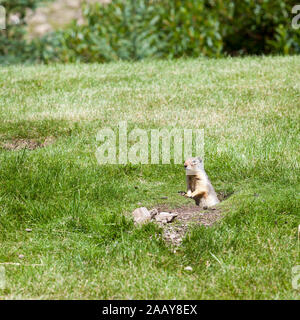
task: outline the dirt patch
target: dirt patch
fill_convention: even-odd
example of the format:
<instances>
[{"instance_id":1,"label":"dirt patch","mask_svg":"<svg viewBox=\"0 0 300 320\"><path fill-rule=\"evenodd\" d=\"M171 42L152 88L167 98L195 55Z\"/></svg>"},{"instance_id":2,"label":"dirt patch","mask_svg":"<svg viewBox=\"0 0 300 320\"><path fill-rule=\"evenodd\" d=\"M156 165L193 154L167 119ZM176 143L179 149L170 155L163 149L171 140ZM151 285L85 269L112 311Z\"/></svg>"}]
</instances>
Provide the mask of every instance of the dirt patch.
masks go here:
<instances>
[{"instance_id":1,"label":"dirt patch","mask_svg":"<svg viewBox=\"0 0 300 320\"><path fill-rule=\"evenodd\" d=\"M173 222L169 223L158 223L163 229L163 236L166 242L178 247L181 243L190 226L195 225L202 225L206 227L212 226L215 223L222 218L222 213L220 209L215 207L204 210L204 209L198 206L188 205L183 206L173 209L168 208L167 205L162 205L155 207L159 212L165 212L176 213L177 215Z\"/></svg>"},{"instance_id":2,"label":"dirt patch","mask_svg":"<svg viewBox=\"0 0 300 320\"><path fill-rule=\"evenodd\" d=\"M54 137L46 137L42 143L41 141L34 139L14 139L8 142L6 142L2 143L1 147L7 150L12 150L16 151L18 150L25 149L34 150L38 148L42 148L53 143L54 143L55 139Z\"/></svg>"}]
</instances>

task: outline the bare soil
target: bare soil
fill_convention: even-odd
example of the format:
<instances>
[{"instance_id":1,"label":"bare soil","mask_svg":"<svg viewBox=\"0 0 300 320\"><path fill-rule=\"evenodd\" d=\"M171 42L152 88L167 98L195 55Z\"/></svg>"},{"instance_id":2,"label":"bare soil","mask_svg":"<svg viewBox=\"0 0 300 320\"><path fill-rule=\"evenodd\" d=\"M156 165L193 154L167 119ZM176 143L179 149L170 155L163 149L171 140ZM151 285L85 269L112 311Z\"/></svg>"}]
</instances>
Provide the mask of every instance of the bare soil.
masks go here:
<instances>
[{"instance_id":1,"label":"bare soil","mask_svg":"<svg viewBox=\"0 0 300 320\"><path fill-rule=\"evenodd\" d=\"M42 148L53 143L55 139L53 138L55 137L46 137L43 142L41 142L35 139L14 139L10 141L2 143L1 147L7 150L11 150L15 151L19 150L24 149L34 150L38 148Z\"/></svg>"},{"instance_id":2,"label":"bare soil","mask_svg":"<svg viewBox=\"0 0 300 320\"><path fill-rule=\"evenodd\" d=\"M222 213L220 208L215 207L209 208L205 210L201 207L194 205L186 205L173 209L169 208L167 205L160 205L155 208L160 212L164 212L177 213L177 217L170 223L161 223L157 222L163 229L163 236L166 242L170 244L178 247L181 243L190 226L195 225L202 225L206 227L210 227L211 226L222 218Z\"/></svg>"}]
</instances>

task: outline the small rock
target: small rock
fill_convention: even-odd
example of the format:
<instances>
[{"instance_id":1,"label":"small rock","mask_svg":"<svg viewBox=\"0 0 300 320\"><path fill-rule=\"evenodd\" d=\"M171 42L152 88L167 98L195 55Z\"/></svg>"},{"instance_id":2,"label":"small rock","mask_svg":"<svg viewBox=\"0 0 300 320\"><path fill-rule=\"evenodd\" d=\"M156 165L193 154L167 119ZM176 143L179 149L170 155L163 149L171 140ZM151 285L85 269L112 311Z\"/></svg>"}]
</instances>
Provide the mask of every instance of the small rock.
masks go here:
<instances>
[{"instance_id":1,"label":"small rock","mask_svg":"<svg viewBox=\"0 0 300 320\"><path fill-rule=\"evenodd\" d=\"M166 223L172 222L173 220L173 219L179 214L175 213L162 212L160 213L159 214L155 216L155 220L159 222Z\"/></svg>"},{"instance_id":2,"label":"small rock","mask_svg":"<svg viewBox=\"0 0 300 320\"><path fill-rule=\"evenodd\" d=\"M21 253L18 257L20 258L18 259L24 259L26 257L22 254Z\"/></svg>"},{"instance_id":3,"label":"small rock","mask_svg":"<svg viewBox=\"0 0 300 320\"><path fill-rule=\"evenodd\" d=\"M25 231L27 232L31 232L33 230L29 228L26 228Z\"/></svg>"},{"instance_id":4,"label":"small rock","mask_svg":"<svg viewBox=\"0 0 300 320\"><path fill-rule=\"evenodd\" d=\"M187 271L192 271L194 269L190 266L188 266L183 269Z\"/></svg>"},{"instance_id":5,"label":"small rock","mask_svg":"<svg viewBox=\"0 0 300 320\"><path fill-rule=\"evenodd\" d=\"M154 208L149 211L150 213L151 218L155 218L153 217L155 216L158 214L158 210L155 208Z\"/></svg>"},{"instance_id":6,"label":"small rock","mask_svg":"<svg viewBox=\"0 0 300 320\"><path fill-rule=\"evenodd\" d=\"M134 222L138 224L142 224L146 222L151 220L151 216L150 213L146 207L136 208L132 213L134 218Z\"/></svg>"},{"instance_id":7,"label":"small rock","mask_svg":"<svg viewBox=\"0 0 300 320\"><path fill-rule=\"evenodd\" d=\"M168 197L164 196L162 197L160 198L162 199L168 199Z\"/></svg>"}]
</instances>

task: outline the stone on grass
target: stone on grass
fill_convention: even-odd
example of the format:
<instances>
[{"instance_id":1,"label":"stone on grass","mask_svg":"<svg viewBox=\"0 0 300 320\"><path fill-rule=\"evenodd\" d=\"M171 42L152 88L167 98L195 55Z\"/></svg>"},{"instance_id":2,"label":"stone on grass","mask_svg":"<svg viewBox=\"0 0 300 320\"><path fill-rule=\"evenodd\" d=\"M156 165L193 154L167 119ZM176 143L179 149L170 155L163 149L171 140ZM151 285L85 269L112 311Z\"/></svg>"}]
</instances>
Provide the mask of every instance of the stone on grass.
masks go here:
<instances>
[{"instance_id":1,"label":"stone on grass","mask_svg":"<svg viewBox=\"0 0 300 320\"><path fill-rule=\"evenodd\" d=\"M145 207L142 207L135 209L132 214L133 214L135 224L142 224L151 220L151 215L147 208Z\"/></svg>"},{"instance_id":2,"label":"stone on grass","mask_svg":"<svg viewBox=\"0 0 300 320\"><path fill-rule=\"evenodd\" d=\"M155 216L155 220L162 223L168 223L173 221L173 220L177 215L177 213L161 212Z\"/></svg>"},{"instance_id":3,"label":"stone on grass","mask_svg":"<svg viewBox=\"0 0 300 320\"><path fill-rule=\"evenodd\" d=\"M194 269L190 266L188 266L183 269L187 271L192 271Z\"/></svg>"},{"instance_id":4,"label":"stone on grass","mask_svg":"<svg viewBox=\"0 0 300 320\"><path fill-rule=\"evenodd\" d=\"M157 209L155 208L153 209L152 209L149 211L151 216L151 218L153 218L159 213Z\"/></svg>"}]
</instances>

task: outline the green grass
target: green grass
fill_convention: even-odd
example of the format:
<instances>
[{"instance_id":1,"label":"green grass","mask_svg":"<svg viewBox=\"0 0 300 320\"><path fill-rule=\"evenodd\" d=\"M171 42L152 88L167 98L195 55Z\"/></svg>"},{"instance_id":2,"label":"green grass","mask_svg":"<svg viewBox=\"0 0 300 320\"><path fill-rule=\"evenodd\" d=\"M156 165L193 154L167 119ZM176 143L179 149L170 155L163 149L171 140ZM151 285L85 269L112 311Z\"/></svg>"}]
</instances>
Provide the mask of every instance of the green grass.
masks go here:
<instances>
[{"instance_id":1,"label":"green grass","mask_svg":"<svg viewBox=\"0 0 300 320\"><path fill-rule=\"evenodd\" d=\"M299 291L292 288L292 266L300 265L297 229L299 224L299 153L300 57L208 59L96 65L18 66L2 67L0 71L0 144L19 138L42 140L46 137L55 137L55 143L32 151L27 150L11 151L0 148L0 262L19 262L23 265L5 265L7 282L6 289L0 291L0 299L33 298L48 299L299 299ZM161 239L161 230L152 223L137 229L131 219L130 212L141 204L149 208L163 202L173 206L189 202L176 194L180 190L185 190L185 179L182 165L98 165L95 156L97 130L108 126L115 128L121 120L127 120L130 128L203 128L205 135L205 165L216 191L233 195L220 204L225 218L210 228L194 226L176 253ZM185 266L192 266L193 271L184 271ZM32 232L26 232L25 228L32 228Z\"/></svg>"}]
</instances>

